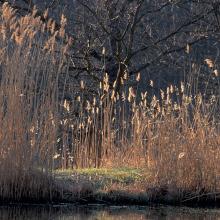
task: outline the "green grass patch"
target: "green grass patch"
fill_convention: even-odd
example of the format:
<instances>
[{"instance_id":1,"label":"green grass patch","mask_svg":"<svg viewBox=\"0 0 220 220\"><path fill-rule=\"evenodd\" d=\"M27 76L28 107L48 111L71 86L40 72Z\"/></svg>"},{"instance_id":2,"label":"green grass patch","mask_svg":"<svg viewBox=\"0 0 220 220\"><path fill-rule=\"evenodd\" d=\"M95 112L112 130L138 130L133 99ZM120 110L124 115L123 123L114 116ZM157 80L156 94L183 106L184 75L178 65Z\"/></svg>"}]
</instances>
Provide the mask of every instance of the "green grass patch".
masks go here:
<instances>
[{"instance_id":1,"label":"green grass patch","mask_svg":"<svg viewBox=\"0 0 220 220\"><path fill-rule=\"evenodd\" d=\"M142 178L143 176L143 171L139 169L133 168L119 168L107 169L103 168L99 169L91 168L93 169L80 169L76 171L80 174L94 176L96 176L110 179L114 182L129 183L136 181Z\"/></svg>"},{"instance_id":2,"label":"green grass patch","mask_svg":"<svg viewBox=\"0 0 220 220\"><path fill-rule=\"evenodd\" d=\"M55 173L58 177L66 178L69 179L69 178L73 179L73 181L77 179L80 183L81 182L85 181L90 182L97 186L95 187L98 188L105 188L111 186L112 184L129 185L143 180L147 175L146 171L141 169L133 168L122 167L120 168L110 168L112 169L104 168L98 168L100 169L94 168L79 169L69 170L56 170Z\"/></svg>"}]
</instances>

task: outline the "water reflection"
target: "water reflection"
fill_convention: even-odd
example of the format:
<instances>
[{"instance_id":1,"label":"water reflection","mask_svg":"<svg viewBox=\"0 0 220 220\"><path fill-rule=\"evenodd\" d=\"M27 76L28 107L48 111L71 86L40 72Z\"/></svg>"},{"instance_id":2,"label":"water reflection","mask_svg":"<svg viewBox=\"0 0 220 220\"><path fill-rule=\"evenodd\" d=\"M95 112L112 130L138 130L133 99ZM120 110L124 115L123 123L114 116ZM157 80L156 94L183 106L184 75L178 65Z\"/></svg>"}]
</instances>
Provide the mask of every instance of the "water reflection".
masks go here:
<instances>
[{"instance_id":1,"label":"water reflection","mask_svg":"<svg viewBox=\"0 0 220 220\"><path fill-rule=\"evenodd\" d=\"M115 219L136 220L169 220L167 219L176 220L204 220L208 219L211 220L220 219L220 210L216 209L193 209L187 208L161 207L124 207L114 206L109 207L103 206L91 206L93 205L85 206L68 206L63 206L4 206L0 207L0 219L3 220L111 220Z\"/></svg>"}]
</instances>

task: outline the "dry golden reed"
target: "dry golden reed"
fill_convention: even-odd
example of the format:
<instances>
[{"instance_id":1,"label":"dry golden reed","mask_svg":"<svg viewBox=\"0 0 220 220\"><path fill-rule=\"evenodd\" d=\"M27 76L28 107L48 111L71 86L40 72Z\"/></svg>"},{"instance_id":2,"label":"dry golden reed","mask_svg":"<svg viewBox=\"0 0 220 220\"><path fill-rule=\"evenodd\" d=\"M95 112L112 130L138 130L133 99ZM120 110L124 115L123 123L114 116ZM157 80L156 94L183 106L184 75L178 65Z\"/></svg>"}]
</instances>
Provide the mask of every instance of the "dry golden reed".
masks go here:
<instances>
[{"instance_id":1,"label":"dry golden reed","mask_svg":"<svg viewBox=\"0 0 220 220\"><path fill-rule=\"evenodd\" d=\"M21 17L6 3L1 7L0 28L0 44L1 52L0 61L1 65L0 80L0 158L0 200L14 200L19 201L27 199L31 200L50 199L54 196L52 176L53 162L53 157L55 154L56 140L58 125L58 100L57 96L58 90L59 67L62 59L62 51L65 46L56 42L53 35L46 31L40 18L36 16L36 9L32 14ZM58 60L54 51L61 52ZM42 49L47 45L47 50Z\"/></svg>"}]
</instances>

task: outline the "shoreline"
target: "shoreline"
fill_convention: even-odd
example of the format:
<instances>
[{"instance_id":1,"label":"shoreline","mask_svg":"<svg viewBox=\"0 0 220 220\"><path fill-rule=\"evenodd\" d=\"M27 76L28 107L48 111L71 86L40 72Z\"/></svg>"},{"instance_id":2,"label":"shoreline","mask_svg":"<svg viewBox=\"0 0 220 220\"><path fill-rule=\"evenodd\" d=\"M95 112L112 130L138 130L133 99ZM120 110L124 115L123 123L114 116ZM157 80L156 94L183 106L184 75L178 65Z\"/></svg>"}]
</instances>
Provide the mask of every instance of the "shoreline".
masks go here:
<instances>
[{"instance_id":1,"label":"shoreline","mask_svg":"<svg viewBox=\"0 0 220 220\"><path fill-rule=\"evenodd\" d=\"M220 208L220 198L214 199L205 196L197 198L187 201L167 200L166 197L157 198L153 199L148 197L147 193L129 193L125 191L123 192L116 191L109 193L101 193L99 192L95 194L79 197L63 198L58 199L56 198L51 201L49 200L31 200L33 199L27 200L13 201L5 200L0 202L0 207L5 206L12 206L16 205L21 206L63 206L80 206L85 205L106 206L153 206L151 207L158 206L169 206L178 207L201 208L208 208L212 209L216 208Z\"/></svg>"},{"instance_id":2,"label":"shoreline","mask_svg":"<svg viewBox=\"0 0 220 220\"><path fill-rule=\"evenodd\" d=\"M149 187L149 183L151 182L149 173L145 170L130 168L120 168L115 169L85 169L72 171L72 170L59 171L54 174L54 178L50 180L50 192L44 194L40 192L36 194L33 187L30 195L25 194L18 199L15 199L16 195L11 194L10 198L0 198L0 206L11 205L15 204L20 205L26 204L29 205L59 205L63 204L68 205L86 205L90 204L99 205L130 206L134 205L137 206L151 206L164 205L181 207L204 208L215 208L220 207L220 192L214 194L210 192L204 191L196 192L192 189L187 191L180 188L161 186L157 186Z\"/></svg>"}]
</instances>

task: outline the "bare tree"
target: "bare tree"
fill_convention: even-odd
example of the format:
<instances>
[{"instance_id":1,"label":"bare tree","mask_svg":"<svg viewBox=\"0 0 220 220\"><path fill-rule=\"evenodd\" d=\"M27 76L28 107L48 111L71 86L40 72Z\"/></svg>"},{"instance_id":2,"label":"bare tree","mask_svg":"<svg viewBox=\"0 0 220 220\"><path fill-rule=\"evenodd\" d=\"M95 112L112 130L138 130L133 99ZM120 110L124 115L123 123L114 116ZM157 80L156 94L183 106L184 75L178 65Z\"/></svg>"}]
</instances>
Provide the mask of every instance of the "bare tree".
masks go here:
<instances>
[{"instance_id":1,"label":"bare tree","mask_svg":"<svg viewBox=\"0 0 220 220\"><path fill-rule=\"evenodd\" d=\"M78 13L79 17L79 24L81 28L78 41L81 49L76 51L81 54L73 54L77 58L73 60L83 68L87 69L87 74L92 75L101 76L103 72L108 72L112 81L117 80L117 85L126 69L130 76L143 72L143 76L152 72L151 77L160 81L166 79L170 74L171 78L178 79L174 74L179 74L180 77L184 75L179 72L186 67L188 58L201 63L205 56L198 57L200 45L213 47L209 43L216 38L219 29L218 16L219 2L201 1L131 1L126 0L122 1L97 1L93 2L82 0L77 0L79 9L82 14ZM218 48L217 44L213 51L215 57ZM160 71L164 72L165 77L161 77ZM78 62L78 56L82 58L82 62ZM84 33L82 37L82 29Z\"/></svg>"},{"instance_id":2,"label":"bare tree","mask_svg":"<svg viewBox=\"0 0 220 220\"><path fill-rule=\"evenodd\" d=\"M74 43L70 57L71 63L70 70L71 77L79 81L82 75L84 80L88 79L94 87L97 81L102 80L104 72L108 72L112 84L116 79L116 90L120 89L120 79L126 71L131 78L141 71L143 79L143 86L150 79L155 80L158 88L165 86L170 83L177 82L184 79L185 74L194 71L191 67L192 63L198 68L202 68L207 72L204 63L204 59L208 57L218 60L220 19L219 8L220 2L217 0L210 1L206 0L175 0L171 1L165 0L112 0L93 0L95 1L83 0L61 1L50 1L19 0L24 3L20 8L27 11L31 9L35 3L40 7L43 12L48 6L50 9L50 14L55 20L63 10L70 20L70 24L67 28L69 33L74 37ZM19 9L19 3L13 5Z\"/></svg>"}]
</instances>

